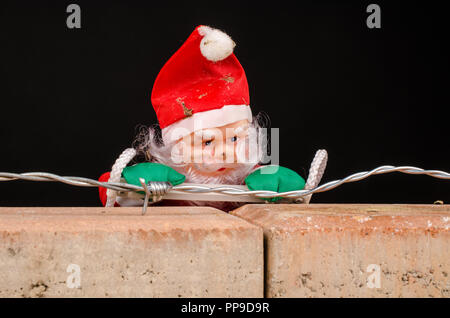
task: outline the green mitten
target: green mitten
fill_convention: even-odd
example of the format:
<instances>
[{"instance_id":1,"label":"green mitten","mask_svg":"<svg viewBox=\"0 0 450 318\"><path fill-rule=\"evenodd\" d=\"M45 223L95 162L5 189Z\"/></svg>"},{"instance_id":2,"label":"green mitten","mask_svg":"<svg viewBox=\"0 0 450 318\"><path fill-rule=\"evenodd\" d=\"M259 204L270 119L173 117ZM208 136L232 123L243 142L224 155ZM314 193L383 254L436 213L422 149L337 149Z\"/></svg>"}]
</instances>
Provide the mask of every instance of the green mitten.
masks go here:
<instances>
[{"instance_id":1,"label":"green mitten","mask_svg":"<svg viewBox=\"0 0 450 318\"><path fill-rule=\"evenodd\" d=\"M305 180L293 170L280 166L266 166L255 171L246 177L245 182L247 186L250 190L265 190L277 192L285 192L289 191L302 190L305 185ZM281 197L277 197L273 198L267 198L263 199L271 202L275 202L281 199Z\"/></svg>"},{"instance_id":2,"label":"green mitten","mask_svg":"<svg viewBox=\"0 0 450 318\"><path fill-rule=\"evenodd\" d=\"M138 178L143 178L147 184L149 181L153 181L170 182L174 186L183 183L185 180L185 176L179 173L172 168L168 166L162 164L150 162L144 162L146 163L141 163L131 166L125 167L123 171L122 170L122 175L125 179L127 183L142 186Z\"/></svg>"}]
</instances>

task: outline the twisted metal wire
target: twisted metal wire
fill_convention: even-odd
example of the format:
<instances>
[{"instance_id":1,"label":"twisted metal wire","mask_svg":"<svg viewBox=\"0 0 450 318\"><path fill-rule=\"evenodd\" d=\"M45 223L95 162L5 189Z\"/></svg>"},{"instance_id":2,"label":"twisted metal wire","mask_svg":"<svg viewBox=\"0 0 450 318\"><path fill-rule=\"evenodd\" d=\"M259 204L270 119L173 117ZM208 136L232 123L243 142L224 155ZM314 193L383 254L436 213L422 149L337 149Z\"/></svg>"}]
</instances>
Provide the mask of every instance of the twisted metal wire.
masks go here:
<instances>
[{"instance_id":1,"label":"twisted metal wire","mask_svg":"<svg viewBox=\"0 0 450 318\"><path fill-rule=\"evenodd\" d=\"M162 200L164 195L172 188L171 184L168 182L161 182L157 181L149 182L148 184L146 183L144 178L139 178L139 180L145 192L144 204L143 207L142 214L145 215L150 197L151 195L152 197L152 203L154 203Z\"/></svg>"},{"instance_id":2,"label":"twisted metal wire","mask_svg":"<svg viewBox=\"0 0 450 318\"><path fill-rule=\"evenodd\" d=\"M350 175L345 178L328 182L309 190L300 190L285 192L276 192L263 190L253 191L249 190L247 191L230 186L211 187L206 185L181 185L173 186L169 191L174 190L189 193L219 193L234 196L250 195L261 198L268 198L281 197L295 200L314 193L329 191L345 183L359 181L373 175L384 174L394 172L399 172L407 174L426 175L437 178L444 179L450 179L450 173L438 170L425 170L420 168L409 166L401 166L397 167L388 165L378 167L372 170L361 172ZM0 181L24 180L33 181L56 181L65 183L70 185L86 187L103 187L114 190L123 192L136 191L145 191L145 187L125 183L107 182L102 182L95 180L81 177L61 176L49 173L38 172L22 173L21 174L0 172ZM150 181L149 185L153 184Z\"/></svg>"}]
</instances>

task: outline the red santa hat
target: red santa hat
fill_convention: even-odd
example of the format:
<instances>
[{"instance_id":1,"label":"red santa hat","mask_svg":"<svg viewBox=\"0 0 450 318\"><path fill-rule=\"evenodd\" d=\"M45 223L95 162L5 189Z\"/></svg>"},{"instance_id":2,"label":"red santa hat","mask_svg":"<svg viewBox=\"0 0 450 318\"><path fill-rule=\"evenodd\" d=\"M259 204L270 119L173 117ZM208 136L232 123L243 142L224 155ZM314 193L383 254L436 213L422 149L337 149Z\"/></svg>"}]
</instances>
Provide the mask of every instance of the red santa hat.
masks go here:
<instances>
[{"instance_id":1,"label":"red santa hat","mask_svg":"<svg viewBox=\"0 0 450 318\"><path fill-rule=\"evenodd\" d=\"M249 105L249 93L247 80L244 70L233 53L235 44L229 36L220 30L205 26L198 26L176 53L171 57L161 70L157 77L153 87L151 98L162 132L162 136L165 143L170 143L197 130L218 127L246 119L252 122L252 114Z\"/></svg>"}]
</instances>

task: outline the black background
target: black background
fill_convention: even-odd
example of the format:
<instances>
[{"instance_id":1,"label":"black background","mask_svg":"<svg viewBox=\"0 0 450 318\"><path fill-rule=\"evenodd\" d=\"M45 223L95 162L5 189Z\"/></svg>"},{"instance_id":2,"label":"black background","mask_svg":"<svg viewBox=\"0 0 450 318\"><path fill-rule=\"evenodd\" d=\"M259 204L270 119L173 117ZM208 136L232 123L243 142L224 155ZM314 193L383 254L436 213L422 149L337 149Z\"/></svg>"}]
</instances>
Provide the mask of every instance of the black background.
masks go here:
<instances>
[{"instance_id":1,"label":"black background","mask_svg":"<svg viewBox=\"0 0 450 318\"><path fill-rule=\"evenodd\" d=\"M425 2L421 4L408 1L375 2L381 6L381 29L367 29L367 1L272 1L268 3L257 1L163 1L32 1L0 3L0 73L2 81L0 92L0 172L18 172L44 171L67 176L81 176L95 179L108 170L123 149L130 147L139 125L149 125L157 122L150 100L152 85L161 67L181 45L197 25L204 24L223 29L238 44L234 51L247 73L253 112L265 111L271 119L271 126L281 128L280 164L295 170L305 178L315 151L324 147L329 152L329 163L322 183L382 165L410 165L428 169L450 170L448 115L444 113L448 107L449 59L444 47L448 39L447 12L439 3ZM432 203L436 200L450 201L450 181L428 177L394 173L370 178L313 196L313 202L350 203ZM59 183L11 181L0 183L0 206L100 206L97 189L75 187ZM81 29L68 29L66 7L73 2L81 6Z\"/></svg>"}]
</instances>

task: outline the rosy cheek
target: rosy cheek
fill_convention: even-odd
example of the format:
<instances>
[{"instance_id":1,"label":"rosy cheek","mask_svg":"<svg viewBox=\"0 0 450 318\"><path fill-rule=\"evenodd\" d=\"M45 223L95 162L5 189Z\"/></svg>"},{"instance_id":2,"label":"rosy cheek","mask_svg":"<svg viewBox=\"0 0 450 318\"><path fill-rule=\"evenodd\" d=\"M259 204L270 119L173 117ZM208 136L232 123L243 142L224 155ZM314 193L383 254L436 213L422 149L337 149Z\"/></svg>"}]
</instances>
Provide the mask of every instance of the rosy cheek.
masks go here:
<instances>
[{"instance_id":1,"label":"rosy cheek","mask_svg":"<svg viewBox=\"0 0 450 318\"><path fill-rule=\"evenodd\" d=\"M203 149L200 147L198 147L193 149L193 158L194 162L199 163L202 161L203 155Z\"/></svg>"},{"instance_id":2,"label":"rosy cheek","mask_svg":"<svg viewBox=\"0 0 450 318\"><path fill-rule=\"evenodd\" d=\"M236 157L236 161L242 163L246 161L248 157L248 142L245 141L247 140L241 140L236 144L235 151Z\"/></svg>"}]
</instances>

